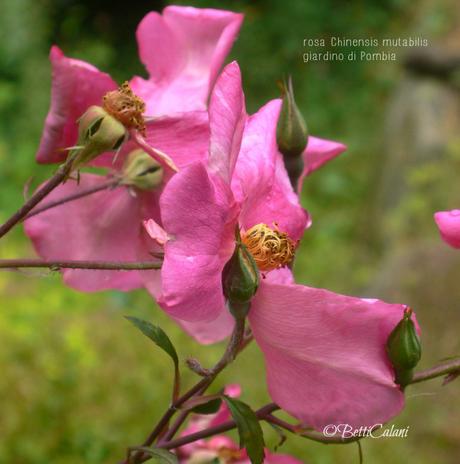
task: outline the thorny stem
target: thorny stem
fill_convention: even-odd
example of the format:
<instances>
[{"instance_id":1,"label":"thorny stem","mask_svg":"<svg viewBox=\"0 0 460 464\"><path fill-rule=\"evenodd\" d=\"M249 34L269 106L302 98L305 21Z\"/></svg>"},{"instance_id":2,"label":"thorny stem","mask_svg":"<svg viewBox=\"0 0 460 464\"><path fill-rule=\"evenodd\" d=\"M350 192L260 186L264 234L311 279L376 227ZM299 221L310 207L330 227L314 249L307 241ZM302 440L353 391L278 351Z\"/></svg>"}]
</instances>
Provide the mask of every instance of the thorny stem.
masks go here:
<instances>
[{"instance_id":1,"label":"thorny stem","mask_svg":"<svg viewBox=\"0 0 460 464\"><path fill-rule=\"evenodd\" d=\"M73 194L45 204L44 205L34 209L29 213L22 219L27 219L43 212L50 209L61 205L84 197L98 192L104 190L118 187L120 184L120 178L112 178L106 182L93 187L87 189L83 189Z\"/></svg>"},{"instance_id":2,"label":"thorny stem","mask_svg":"<svg viewBox=\"0 0 460 464\"><path fill-rule=\"evenodd\" d=\"M222 357L213 368L209 370L207 375L203 378L184 394L171 404L157 424L141 446L150 446L164 432L168 425L170 420L181 406L188 400L197 394L204 392L211 384L217 376L234 358L241 348L240 348L244 342L245 328L245 319L236 320L234 329L229 343ZM136 463L143 462L149 459L141 452L134 455L130 462ZM128 459L122 462L128 464ZM173 427L177 426L174 423ZM181 424L176 427L179 428Z\"/></svg>"},{"instance_id":3,"label":"thorny stem","mask_svg":"<svg viewBox=\"0 0 460 464\"><path fill-rule=\"evenodd\" d=\"M144 262L122 262L100 261L81 261L77 260L61 261L45 261L37 259L7 259L5 260L0 260L0 268L8 269L31 268L48 268L52 270L67 269L78 269L101 270L118 270L122 271L137 270L142 270L161 269L161 263L148 261Z\"/></svg>"},{"instance_id":4,"label":"thorny stem","mask_svg":"<svg viewBox=\"0 0 460 464\"><path fill-rule=\"evenodd\" d=\"M0 226L0 238L4 236L8 232L18 223L41 201L63 181L64 181L71 171L74 158L73 156L69 156L65 162L61 165L53 176L49 179L47 183L30 197L19 210L14 213L4 224Z\"/></svg>"}]
</instances>

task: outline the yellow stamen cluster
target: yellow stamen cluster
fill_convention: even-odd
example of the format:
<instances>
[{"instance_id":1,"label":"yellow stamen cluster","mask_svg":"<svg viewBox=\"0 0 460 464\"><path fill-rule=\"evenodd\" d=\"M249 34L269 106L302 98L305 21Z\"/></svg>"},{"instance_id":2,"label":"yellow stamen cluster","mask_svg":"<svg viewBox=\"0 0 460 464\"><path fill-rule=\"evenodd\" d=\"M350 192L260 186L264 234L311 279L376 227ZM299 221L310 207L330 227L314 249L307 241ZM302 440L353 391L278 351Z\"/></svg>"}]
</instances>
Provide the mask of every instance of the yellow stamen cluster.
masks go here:
<instances>
[{"instance_id":1,"label":"yellow stamen cluster","mask_svg":"<svg viewBox=\"0 0 460 464\"><path fill-rule=\"evenodd\" d=\"M137 129L141 134L145 135L145 123L143 115L145 108L145 104L143 100L134 94L127 81L125 82L117 90L108 92L103 98L103 108L111 115L120 121L125 127Z\"/></svg>"},{"instance_id":2,"label":"yellow stamen cluster","mask_svg":"<svg viewBox=\"0 0 460 464\"><path fill-rule=\"evenodd\" d=\"M242 235L242 241L254 259L255 263L261 271L270 271L288 265L294 257L296 243L285 233L280 231L275 223L275 229L270 228L265 224L257 224L251 228Z\"/></svg>"}]
</instances>

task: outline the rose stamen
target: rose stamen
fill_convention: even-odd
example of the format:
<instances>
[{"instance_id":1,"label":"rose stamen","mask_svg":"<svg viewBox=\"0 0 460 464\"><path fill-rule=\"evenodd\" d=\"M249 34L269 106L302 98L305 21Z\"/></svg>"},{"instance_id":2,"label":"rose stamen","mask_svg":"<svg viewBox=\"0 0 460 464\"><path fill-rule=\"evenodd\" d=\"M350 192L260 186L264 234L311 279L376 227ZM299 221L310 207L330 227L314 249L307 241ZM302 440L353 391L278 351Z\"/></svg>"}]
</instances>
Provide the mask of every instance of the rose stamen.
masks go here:
<instances>
[{"instance_id":1,"label":"rose stamen","mask_svg":"<svg viewBox=\"0 0 460 464\"><path fill-rule=\"evenodd\" d=\"M255 263L261 271L269 271L286 266L293 260L295 252L296 244L286 233L280 231L275 222L273 230L265 224L261 223L252 227L242 235L242 241L254 259Z\"/></svg>"}]
</instances>

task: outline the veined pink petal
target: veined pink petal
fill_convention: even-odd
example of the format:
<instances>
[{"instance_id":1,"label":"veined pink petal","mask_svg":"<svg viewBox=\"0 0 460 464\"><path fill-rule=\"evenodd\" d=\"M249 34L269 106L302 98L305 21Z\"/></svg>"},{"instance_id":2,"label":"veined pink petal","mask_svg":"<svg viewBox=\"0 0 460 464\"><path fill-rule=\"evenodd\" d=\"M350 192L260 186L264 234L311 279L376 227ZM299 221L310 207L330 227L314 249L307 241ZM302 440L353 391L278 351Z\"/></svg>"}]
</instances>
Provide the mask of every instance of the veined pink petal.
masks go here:
<instances>
[{"instance_id":1,"label":"veined pink petal","mask_svg":"<svg viewBox=\"0 0 460 464\"><path fill-rule=\"evenodd\" d=\"M246 229L258 223L264 223L271 227L275 225L283 232L287 233L292 240L296 241L301 239L305 230L311 223L308 212L301 206L297 195L293 190L291 185L283 162L281 157L277 157L276 162L275 173L272 186L267 194L257 196L251 207L245 205L245 214L241 216L243 224Z\"/></svg>"},{"instance_id":2,"label":"veined pink petal","mask_svg":"<svg viewBox=\"0 0 460 464\"><path fill-rule=\"evenodd\" d=\"M226 66L217 81L212 93L209 108L209 121L211 134L209 152L209 159L208 164L210 172L217 174L226 182L230 183L240 149L246 120L246 115L244 97L242 86L240 69L235 61Z\"/></svg>"},{"instance_id":3,"label":"veined pink petal","mask_svg":"<svg viewBox=\"0 0 460 464\"><path fill-rule=\"evenodd\" d=\"M175 320L183 329L199 343L205 345L213 344L223 340L230 336L233 330L234 324L234 318L228 310L224 309L219 314L215 320L208 322L189 322L176 319Z\"/></svg>"},{"instance_id":4,"label":"veined pink petal","mask_svg":"<svg viewBox=\"0 0 460 464\"><path fill-rule=\"evenodd\" d=\"M155 200L151 205L133 197L124 186L111 190L104 190L50 209L25 221L25 231L33 243L35 249L42 258L50 260L138 261L139 248L143 246L141 236L143 214L155 216ZM79 270L65 269L63 274L66 284L78 290L88 292L109 289L117 289L125 291L140 287L142 283L140 272L134 271L125 272L121 271ZM48 196L46 201L53 201L95 186L107 180L103 177L91 174L81 174L80 183L70 180L57 188ZM143 213L142 209L147 207L147 211Z\"/></svg>"},{"instance_id":5,"label":"veined pink petal","mask_svg":"<svg viewBox=\"0 0 460 464\"><path fill-rule=\"evenodd\" d=\"M77 119L92 105L100 105L104 94L116 88L116 84L109 75L100 71L86 62L66 57L57 46L52 46L50 53L50 58L52 65L52 75L51 106L45 122L45 126L36 158L39 163L50 163L59 162L66 158L67 152L62 150L68 147L73 146L77 143L78 133Z\"/></svg>"},{"instance_id":6,"label":"veined pink petal","mask_svg":"<svg viewBox=\"0 0 460 464\"><path fill-rule=\"evenodd\" d=\"M150 75L148 80L137 77L130 81L134 91L146 101L148 115L155 116L177 112L205 109L209 93L241 26L243 15L223 10L201 9L189 7L170 6L165 8L162 15L152 12L145 16L139 25L137 32L140 58L145 65Z\"/></svg>"},{"instance_id":7,"label":"veined pink petal","mask_svg":"<svg viewBox=\"0 0 460 464\"><path fill-rule=\"evenodd\" d=\"M209 141L210 135L208 117L208 113L204 111L195 111L186 113L180 113L173 116L166 116L150 119L146 124L146 135L145 140L153 149L157 149L169 156L179 169L199 160L206 160L208 156ZM131 151L140 147L131 140L125 142L120 152L116 155L117 163L113 163L115 152L109 152L102 154L95 158L91 164L95 166L111 168L118 170L122 167L125 156Z\"/></svg>"},{"instance_id":8,"label":"veined pink petal","mask_svg":"<svg viewBox=\"0 0 460 464\"><path fill-rule=\"evenodd\" d=\"M158 302L171 316L190 322L210 322L218 318L222 311L226 310L223 294L221 276L224 265L230 257L234 247L234 230L236 222L237 210L229 189L223 182L212 182L203 163L195 163L174 175L163 191L160 201L163 228L173 238L165 244L165 256L162 268L162 295Z\"/></svg>"},{"instance_id":9,"label":"veined pink petal","mask_svg":"<svg viewBox=\"0 0 460 464\"><path fill-rule=\"evenodd\" d=\"M284 164L276 144L276 133L281 101L274 99L249 118L244 131L242 146L238 157L232 182L232 189L237 199L242 205L242 212L239 220L244 229L248 229L257 223L265 223L272 228L275 222L282 231L288 233L293 240L300 239L307 225L307 216L291 186Z\"/></svg>"},{"instance_id":10,"label":"veined pink petal","mask_svg":"<svg viewBox=\"0 0 460 464\"><path fill-rule=\"evenodd\" d=\"M162 151L170 156L178 167L182 168L196 161L206 160L208 155L209 141L210 135L208 117L208 113L204 111L192 111L187 113L181 113L170 117L166 116L154 119L147 124L146 133L146 140L152 146Z\"/></svg>"},{"instance_id":11,"label":"veined pink petal","mask_svg":"<svg viewBox=\"0 0 460 464\"><path fill-rule=\"evenodd\" d=\"M391 331L401 319L405 306L385 303L378 300L366 300L340 295L324 290L298 285L283 285L262 281L251 307L249 319L256 340L265 355L269 393L275 402L306 425L321 430L325 425L346 423L354 427L369 426L388 421L402 409L404 400L403 394L393 380L394 373L385 351L386 341Z\"/></svg>"},{"instance_id":12,"label":"veined pink petal","mask_svg":"<svg viewBox=\"0 0 460 464\"><path fill-rule=\"evenodd\" d=\"M444 241L450 245L455 248L460 248L460 210L452 210L448 211L438 212L434 215L436 223L438 227L440 234Z\"/></svg>"},{"instance_id":13,"label":"veined pink petal","mask_svg":"<svg viewBox=\"0 0 460 464\"><path fill-rule=\"evenodd\" d=\"M301 191L304 179L306 177L345 151L347 147L341 143L315 137L309 135L307 147L303 154L304 164L304 169L300 179L299 177L298 191Z\"/></svg>"},{"instance_id":14,"label":"veined pink petal","mask_svg":"<svg viewBox=\"0 0 460 464\"><path fill-rule=\"evenodd\" d=\"M246 208L250 209L252 204L260 196L268 193L273 182L277 156L276 131L281 105L281 99L276 99L269 102L248 118L244 129L241 150L238 156L232 181L232 190L237 200L241 203L248 203Z\"/></svg>"}]
</instances>

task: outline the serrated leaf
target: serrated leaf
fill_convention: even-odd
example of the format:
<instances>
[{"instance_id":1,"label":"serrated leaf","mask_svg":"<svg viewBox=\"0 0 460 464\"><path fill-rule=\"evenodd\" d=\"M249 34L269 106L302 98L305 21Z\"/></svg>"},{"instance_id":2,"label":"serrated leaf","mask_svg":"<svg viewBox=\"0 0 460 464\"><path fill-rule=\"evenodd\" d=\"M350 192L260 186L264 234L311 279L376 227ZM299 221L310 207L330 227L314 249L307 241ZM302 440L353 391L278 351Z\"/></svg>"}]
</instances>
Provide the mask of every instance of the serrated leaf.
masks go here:
<instances>
[{"instance_id":1,"label":"serrated leaf","mask_svg":"<svg viewBox=\"0 0 460 464\"><path fill-rule=\"evenodd\" d=\"M131 316L124 316L128 320L146 336L171 357L174 363L175 371L173 394L173 401L178 397L180 385L179 364L178 356L173 344L161 327L154 325L147 321Z\"/></svg>"},{"instance_id":2,"label":"serrated leaf","mask_svg":"<svg viewBox=\"0 0 460 464\"><path fill-rule=\"evenodd\" d=\"M169 451L163 449L146 447L135 447L131 448L131 451L135 451L142 452L150 456L157 462L163 464L178 464L179 462L177 456Z\"/></svg>"},{"instance_id":3,"label":"serrated leaf","mask_svg":"<svg viewBox=\"0 0 460 464\"><path fill-rule=\"evenodd\" d=\"M265 445L264 441L263 432L258 419L255 413L248 405L241 401L224 395L223 398L227 405L237 425L240 441L240 448L245 448L252 464L262 464L264 460L264 449Z\"/></svg>"},{"instance_id":4,"label":"serrated leaf","mask_svg":"<svg viewBox=\"0 0 460 464\"><path fill-rule=\"evenodd\" d=\"M158 346L164 350L173 360L176 366L178 363L179 362L177 353L172 343L166 333L158 326L154 325L147 321L134 317L128 316L124 316L146 336L150 339Z\"/></svg>"}]
</instances>

